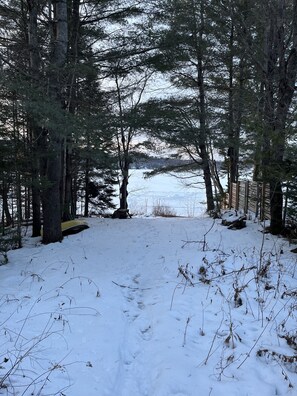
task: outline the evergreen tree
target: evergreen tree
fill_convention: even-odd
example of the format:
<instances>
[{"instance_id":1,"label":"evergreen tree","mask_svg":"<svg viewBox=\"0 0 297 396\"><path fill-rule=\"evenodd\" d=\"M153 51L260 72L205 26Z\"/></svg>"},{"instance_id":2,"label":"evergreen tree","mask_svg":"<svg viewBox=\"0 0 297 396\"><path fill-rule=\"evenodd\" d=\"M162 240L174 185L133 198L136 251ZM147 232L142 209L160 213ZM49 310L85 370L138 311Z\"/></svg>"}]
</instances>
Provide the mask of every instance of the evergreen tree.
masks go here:
<instances>
[{"instance_id":1,"label":"evergreen tree","mask_svg":"<svg viewBox=\"0 0 297 396\"><path fill-rule=\"evenodd\" d=\"M113 165L107 165L105 152L110 151L112 127L107 134L106 114L110 107L100 94L99 79L104 79L109 73L99 59L100 53L112 53L114 49L104 46L108 39L107 31L111 22L119 26L130 16L139 14L139 7L128 3L123 6L116 0L83 3L79 0L57 1L29 0L18 2L8 0L0 7L0 23L4 33L2 39L6 41L0 54L6 73L9 77L5 82L8 91L17 95L18 107L22 111L23 121L21 134L26 137L30 154L30 168L22 171L31 173L31 180L33 219L33 236L39 235L41 223L41 197L44 223L43 239L46 244L61 239L61 217L65 220L75 216L76 208L77 182L83 157L79 158L78 153L84 153L80 146L87 141L96 146L89 159L91 164L90 171L94 173L94 165L99 168L103 178L110 185ZM107 186L103 195L106 202L108 200L105 194L113 190ZM99 53L95 54L91 49L95 43ZM88 183L84 183L85 197L87 197ZM29 201L25 204L28 214L31 205ZM103 166L110 167L112 171L102 170Z\"/></svg>"},{"instance_id":2,"label":"evergreen tree","mask_svg":"<svg viewBox=\"0 0 297 396\"><path fill-rule=\"evenodd\" d=\"M163 22L165 26L160 44L161 53L153 59L156 67L170 76L171 82L178 92L175 106L171 97L171 105L180 115L185 124L182 130L176 132L180 134L178 139L183 147L187 144L187 151L193 159L192 147L196 148L194 154L199 156L205 185L208 212L215 208L210 160L211 126L211 113L209 109L209 97L210 93L206 82L209 77L209 66L210 60L214 53L214 45L211 25L208 20L207 7L207 0L188 0L186 1L168 1L163 6ZM187 136L185 140L185 129Z\"/></svg>"},{"instance_id":3,"label":"evergreen tree","mask_svg":"<svg viewBox=\"0 0 297 396\"><path fill-rule=\"evenodd\" d=\"M255 139L260 159L257 177L270 184L270 209L271 221L270 228L272 233L276 234L281 232L283 227L283 198L282 185L286 174L284 164L288 139L288 121L292 109L291 105L294 98L296 77L297 77L297 2L290 3L283 0L268 0L261 2L246 0L249 12L249 19L246 24L247 28L242 38L248 55L255 68L254 82L257 87L258 111L254 114L258 119L258 135ZM242 16L237 13L237 24L243 24Z\"/></svg>"},{"instance_id":4,"label":"evergreen tree","mask_svg":"<svg viewBox=\"0 0 297 396\"><path fill-rule=\"evenodd\" d=\"M216 136L213 140L215 146L228 164L228 186L238 181L239 175L239 171L244 169L243 159L246 145L241 144L246 132L245 120L249 107L247 101L249 80L251 77L250 64L248 61L245 47L241 42L240 38L246 29L246 22L239 26L236 22L236 14L241 14L244 22L246 19L246 3L233 1L221 2L216 0L208 1L208 12L211 22L216 50L213 56L210 77L212 92L209 98L213 112L214 125L216 130Z\"/></svg>"}]
</instances>

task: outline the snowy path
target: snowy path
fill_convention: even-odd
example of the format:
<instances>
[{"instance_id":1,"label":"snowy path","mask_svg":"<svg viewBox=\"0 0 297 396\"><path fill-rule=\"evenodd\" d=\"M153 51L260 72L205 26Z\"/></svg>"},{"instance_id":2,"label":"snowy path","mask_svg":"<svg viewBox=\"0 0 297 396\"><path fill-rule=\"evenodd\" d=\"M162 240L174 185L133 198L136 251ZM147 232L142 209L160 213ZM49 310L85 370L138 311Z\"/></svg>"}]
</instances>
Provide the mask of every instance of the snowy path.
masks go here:
<instances>
[{"instance_id":1,"label":"snowy path","mask_svg":"<svg viewBox=\"0 0 297 396\"><path fill-rule=\"evenodd\" d=\"M40 245L37 240L28 239L26 248L9 253L9 265L0 267L0 287L4 291L0 303L2 373L20 356L25 356L11 376L10 394L3 388L3 394L27 395L106 396L235 396L252 396L293 395L297 388L297 374L284 362L268 358L258 359L256 352L261 346L289 356L294 352L276 332L279 328L296 331L296 313L290 308L295 301L290 297L277 300L275 284L278 284L279 294L296 288L296 260L290 252L287 242L266 235L264 241L255 224L249 223L246 229L239 231L226 230L218 221L208 234L203 246L203 236L212 226L212 219L179 219L134 219L130 220L90 219L90 228L81 233L65 238L63 243L45 246ZM252 268L259 260L260 251L264 262L270 262L265 282L255 284L255 269L243 271L240 278L237 271L243 266ZM178 271L179 265L186 270L196 286L191 286ZM241 291L242 305L236 306L234 295L236 288ZM201 266L212 281L202 281ZM287 270L281 273L278 269L282 266Z\"/></svg>"},{"instance_id":2,"label":"snowy path","mask_svg":"<svg viewBox=\"0 0 297 396\"><path fill-rule=\"evenodd\" d=\"M136 221L130 225L136 229L129 229L129 235L133 237L129 248L118 246L119 251L123 253L113 260L119 260L119 268L124 270L112 282L115 289L113 293L121 293L116 300L117 304L113 311L120 310L117 320L113 327L119 329L117 344L118 346L116 366L113 371L115 376L111 382L111 387L106 389L104 395L155 395L168 394L187 395L189 392L176 392L177 387L174 381L170 380L168 386L172 382L173 389L162 389L163 378L168 370L169 378L176 363L179 368L179 362L174 361L174 356L170 355L171 343L171 335L167 327L168 321L168 311L170 307L172 294L175 286L176 278L173 285L171 277L167 280L171 265L174 263L174 270L177 275L178 257L178 251L180 247L171 248L170 234L179 233L182 238L186 238L186 231L182 220L180 229L176 228L176 222L170 226L170 221L165 220L162 226L149 221L149 225L144 232L140 231ZM119 222L119 227L124 226L122 233L126 231L124 222ZM163 365L168 359L168 367ZM167 349L166 355L161 352ZM114 276L113 268L110 276ZM179 342L182 344L182 337ZM110 269L106 269L108 273Z\"/></svg>"}]
</instances>

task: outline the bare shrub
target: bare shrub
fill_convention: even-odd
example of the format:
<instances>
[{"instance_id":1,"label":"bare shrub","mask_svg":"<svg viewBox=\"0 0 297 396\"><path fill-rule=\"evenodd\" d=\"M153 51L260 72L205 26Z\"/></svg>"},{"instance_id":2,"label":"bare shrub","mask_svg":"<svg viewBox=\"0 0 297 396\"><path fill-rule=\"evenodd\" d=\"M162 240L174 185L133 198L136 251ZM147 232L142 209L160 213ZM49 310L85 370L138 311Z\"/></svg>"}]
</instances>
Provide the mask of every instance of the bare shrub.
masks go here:
<instances>
[{"instance_id":1,"label":"bare shrub","mask_svg":"<svg viewBox=\"0 0 297 396\"><path fill-rule=\"evenodd\" d=\"M166 205L162 204L160 200L154 204L152 212L153 216L158 217L175 217L177 216L175 210Z\"/></svg>"}]
</instances>

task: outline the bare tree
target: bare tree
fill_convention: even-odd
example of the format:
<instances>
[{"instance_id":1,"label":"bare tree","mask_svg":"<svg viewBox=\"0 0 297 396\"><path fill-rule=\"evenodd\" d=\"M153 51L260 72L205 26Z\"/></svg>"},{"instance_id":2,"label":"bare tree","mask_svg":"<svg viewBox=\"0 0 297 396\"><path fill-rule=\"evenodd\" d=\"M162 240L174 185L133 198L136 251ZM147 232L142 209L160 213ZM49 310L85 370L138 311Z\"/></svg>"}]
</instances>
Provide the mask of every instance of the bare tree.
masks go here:
<instances>
[{"instance_id":1,"label":"bare tree","mask_svg":"<svg viewBox=\"0 0 297 396\"><path fill-rule=\"evenodd\" d=\"M120 205L118 213L123 218L128 217L128 203L127 199L128 195L129 173L132 160L131 154L135 137L139 131L138 124L138 111L144 95L145 89L152 74L152 72L143 71L143 73L137 73L131 69L128 73L123 71L123 60L119 60L113 69L115 86L115 92L117 104L114 108L116 111L117 126L116 124L116 144L119 168L121 173L120 190ZM135 73L134 78L130 75Z\"/></svg>"}]
</instances>

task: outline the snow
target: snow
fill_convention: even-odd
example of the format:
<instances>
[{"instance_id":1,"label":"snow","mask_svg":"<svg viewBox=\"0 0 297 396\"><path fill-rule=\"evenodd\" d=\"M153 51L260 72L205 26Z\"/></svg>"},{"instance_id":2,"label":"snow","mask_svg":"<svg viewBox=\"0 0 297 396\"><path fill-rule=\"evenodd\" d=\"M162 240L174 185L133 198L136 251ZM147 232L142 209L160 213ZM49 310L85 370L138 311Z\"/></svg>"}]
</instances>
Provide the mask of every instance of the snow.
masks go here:
<instances>
[{"instance_id":1,"label":"snow","mask_svg":"<svg viewBox=\"0 0 297 396\"><path fill-rule=\"evenodd\" d=\"M186 216L191 217L203 215L206 209L205 194L203 187L203 179L201 176L191 177L187 173L176 175L183 178L183 179L167 174L160 174L150 178L145 178L144 173L151 170L132 169L129 181L128 189L129 193L128 197L130 212L139 215L151 215L154 207L161 205L169 208L169 210L179 216ZM185 184L190 184L189 186Z\"/></svg>"},{"instance_id":2,"label":"snow","mask_svg":"<svg viewBox=\"0 0 297 396\"><path fill-rule=\"evenodd\" d=\"M261 224L247 219L247 227L239 231L230 230L208 217L192 218L139 218L124 220L96 218L87 219L90 229L64 238L63 242L45 246L36 238L24 237L24 248L8 252L9 263L0 267L1 306L0 319L0 378L4 379L0 394L7 395L128 396L217 396L296 395L297 383L296 350L289 346L284 337L290 336L296 343L296 256L290 252L291 247L287 241L261 232Z\"/></svg>"}]
</instances>

